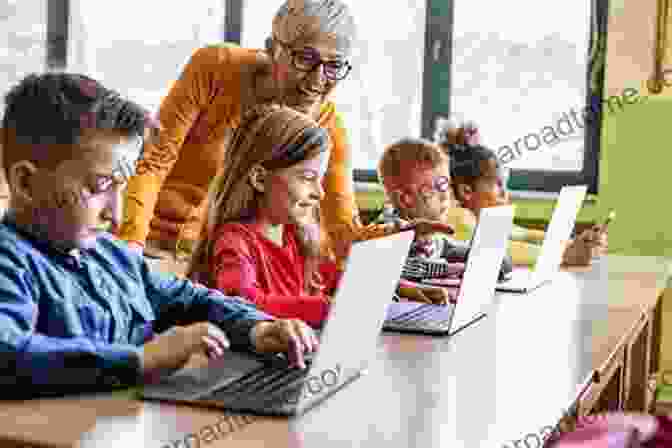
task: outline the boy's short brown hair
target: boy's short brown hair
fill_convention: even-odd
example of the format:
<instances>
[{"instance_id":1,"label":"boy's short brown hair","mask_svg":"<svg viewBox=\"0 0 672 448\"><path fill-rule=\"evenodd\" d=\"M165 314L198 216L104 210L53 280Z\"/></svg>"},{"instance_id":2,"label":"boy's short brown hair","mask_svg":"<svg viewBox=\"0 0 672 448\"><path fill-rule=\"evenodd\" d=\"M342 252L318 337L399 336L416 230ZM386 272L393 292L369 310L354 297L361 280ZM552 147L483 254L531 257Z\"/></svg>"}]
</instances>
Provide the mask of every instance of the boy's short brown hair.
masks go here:
<instances>
[{"instance_id":1,"label":"boy's short brown hair","mask_svg":"<svg viewBox=\"0 0 672 448\"><path fill-rule=\"evenodd\" d=\"M426 139L418 138L404 138L385 148L378 165L378 174L379 178L387 191L391 190L398 189L404 185L403 179L408 178L409 170L427 169L431 169L443 164L449 164L449 159L439 146Z\"/></svg>"},{"instance_id":2,"label":"boy's short brown hair","mask_svg":"<svg viewBox=\"0 0 672 448\"><path fill-rule=\"evenodd\" d=\"M117 92L106 88L99 82L84 75L65 73L29 74L7 93L0 135L0 143L4 168L7 172L17 161L28 160L39 166L51 168L78 155L81 151L77 146L94 132L114 133L129 137L144 137L148 128L156 127L156 123L145 109L133 102L122 98Z\"/></svg>"}]
</instances>

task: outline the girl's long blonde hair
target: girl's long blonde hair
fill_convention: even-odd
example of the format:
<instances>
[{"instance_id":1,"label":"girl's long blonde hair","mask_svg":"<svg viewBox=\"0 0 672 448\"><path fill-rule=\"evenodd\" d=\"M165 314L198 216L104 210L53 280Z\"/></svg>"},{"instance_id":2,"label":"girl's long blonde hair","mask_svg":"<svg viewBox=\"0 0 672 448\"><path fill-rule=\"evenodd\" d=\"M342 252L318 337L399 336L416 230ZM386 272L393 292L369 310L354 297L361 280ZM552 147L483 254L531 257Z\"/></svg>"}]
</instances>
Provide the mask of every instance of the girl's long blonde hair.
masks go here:
<instances>
[{"instance_id":1,"label":"girl's long blonde hair","mask_svg":"<svg viewBox=\"0 0 672 448\"><path fill-rule=\"evenodd\" d=\"M191 260L188 276L193 280L212 286L212 277L210 273L210 264L216 238L216 231L223 223L244 221L254 217L257 212L259 193L254 189L249 180L249 175L254 165L260 165L271 171L286 168L330 150L330 140L327 132L308 116L285 106L274 104L266 104L253 107L246 113L231 139L225 154L224 161L217 175L210 185L207 211L204 228ZM319 258L320 239L318 210L316 210L314 223L297 225L297 236L301 253L307 258Z\"/></svg>"}]
</instances>

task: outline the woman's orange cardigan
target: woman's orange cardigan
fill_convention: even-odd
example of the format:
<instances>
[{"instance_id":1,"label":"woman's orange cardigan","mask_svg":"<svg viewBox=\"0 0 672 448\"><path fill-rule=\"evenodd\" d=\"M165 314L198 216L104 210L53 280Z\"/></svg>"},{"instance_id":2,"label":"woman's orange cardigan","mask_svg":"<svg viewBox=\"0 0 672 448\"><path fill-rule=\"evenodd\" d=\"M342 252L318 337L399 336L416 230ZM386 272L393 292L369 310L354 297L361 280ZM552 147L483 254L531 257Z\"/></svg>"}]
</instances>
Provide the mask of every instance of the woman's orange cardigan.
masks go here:
<instances>
[{"instance_id":1,"label":"woman's orange cardigan","mask_svg":"<svg viewBox=\"0 0 672 448\"><path fill-rule=\"evenodd\" d=\"M172 247L180 240L193 241L198 238L207 206L206 199L209 182L215 175L225 156L226 142L231 132L240 122L243 96L252 84L250 80L259 70L260 51L232 46L210 46L196 51L162 103L158 117L162 128L155 140L146 144L135 176L129 180L124 221L118 234L122 239L144 243L147 238ZM380 225L362 226L355 201L352 175L351 152L343 122L333 103L329 101L322 104L319 124L328 130L333 144L325 180L325 196L321 204L321 219L323 230L323 249L341 263L346 256L352 241L363 240L382 236L393 231L391 227Z\"/></svg>"}]
</instances>

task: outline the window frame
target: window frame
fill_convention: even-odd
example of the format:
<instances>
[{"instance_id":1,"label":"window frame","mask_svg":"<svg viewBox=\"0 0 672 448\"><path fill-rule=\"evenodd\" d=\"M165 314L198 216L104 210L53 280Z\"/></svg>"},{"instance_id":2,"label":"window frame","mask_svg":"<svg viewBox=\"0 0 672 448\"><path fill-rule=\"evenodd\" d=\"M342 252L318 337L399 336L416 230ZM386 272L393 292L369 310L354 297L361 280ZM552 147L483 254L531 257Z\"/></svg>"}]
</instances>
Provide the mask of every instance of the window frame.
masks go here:
<instances>
[{"instance_id":1,"label":"window frame","mask_svg":"<svg viewBox=\"0 0 672 448\"><path fill-rule=\"evenodd\" d=\"M87 23L81 24L83 18L78 16L79 8L77 1L82 2L86 0L46 0L48 5L47 16L47 43L45 71L50 72L63 72L86 73L90 76L102 81L95 73L88 73L90 66L89 55L87 49L96 47L87 47L88 43L86 37L81 35L82 24L86 27ZM211 5L216 3L224 8L223 21L217 26L216 39L201 46L225 42L230 39L238 44L241 31L240 18L235 15L243 0L209 0ZM140 105L157 113L164 98L156 105L152 105L139 101ZM173 81L179 76L190 53L184 53L185 60L181 67L175 74ZM230 2L235 7L229 7Z\"/></svg>"},{"instance_id":2,"label":"window frame","mask_svg":"<svg viewBox=\"0 0 672 448\"><path fill-rule=\"evenodd\" d=\"M225 42L232 42L240 45L242 41L244 5L244 0L224 0L225 6L225 21L224 38Z\"/></svg>"},{"instance_id":3,"label":"window frame","mask_svg":"<svg viewBox=\"0 0 672 448\"><path fill-rule=\"evenodd\" d=\"M599 164L601 149L603 118L603 107L591 108L595 119L585 123L584 142L584 156L582 169L578 171L568 171L512 169L509 182L509 189L513 192L524 192L528 191L550 193L557 193L564 185L587 185L589 194L598 194L599 186ZM609 11L609 0L592 0L590 34L588 55L598 43L593 40L595 24L597 24L597 33L604 35L603 50L605 58L607 49L607 34ZM605 95L605 78L606 64L602 64L596 75L597 92L593 92L587 87L585 107L590 107L593 103L604 105ZM590 87L593 67L590 60L587 66L586 85Z\"/></svg>"},{"instance_id":4,"label":"window frame","mask_svg":"<svg viewBox=\"0 0 672 448\"><path fill-rule=\"evenodd\" d=\"M433 124L438 116L450 116L451 80L454 13L454 1L427 0L427 7L423 80L423 94L421 136L430 139L433 135ZM597 194L599 186L599 166L601 142L603 107L592 109L595 120L586 123L584 135L584 155L582 169L578 171L563 171L543 169L512 169L509 180L509 188L513 193L524 192L558 193L564 185L587 185L589 194ZM594 0L591 12L590 38L588 55L597 43L593 41L595 23L597 25L597 32L603 35L604 54L607 50L606 40L609 6L609 0ZM591 92L591 88L587 88L585 107L596 103L602 105L605 98L604 82L606 65L603 63L596 76L597 92ZM355 180L359 182L378 182L377 172L372 169L354 169ZM590 86L592 67L589 61L586 72L586 85Z\"/></svg>"},{"instance_id":5,"label":"window frame","mask_svg":"<svg viewBox=\"0 0 672 448\"><path fill-rule=\"evenodd\" d=\"M46 30L44 43L45 47L45 53L43 62L41 66L41 71L61 71L66 69L66 63L69 23L69 10L70 0L43 0L46 4ZM4 86L5 90L2 94L4 96L14 85L10 85ZM4 175L0 173L0 184L2 183ZM4 112L0 107L0 121ZM0 209L0 217L3 216Z\"/></svg>"},{"instance_id":6,"label":"window frame","mask_svg":"<svg viewBox=\"0 0 672 448\"><path fill-rule=\"evenodd\" d=\"M433 124L438 116L449 116L451 86L452 52L454 5L453 0L425 0L426 4L425 15L425 34L424 43L425 53L423 57L422 88L421 121L418 125L422 137L431 139L434 131ZM371 169L353 168L353 175L355 182L372 183L379 183L377 169Z\"/></svg>"},{"instance_id":7,"label":"window frame","mask_svg":"<svg viewBox=\"0 0 672 448\"><path fill-rule=\"evenodd\" d=\"M47 19L47 60L45 64L47 70L54 71L67 70L72 61L70 55L72 39L77 37L71 32L72 22L70 0L45 0L48 6ZM225 18L224 27L221 31L220 35L224 42L234 42L239 44L242 31L242 24L243 0L218 0L224 4Z\"/></svg>"},{"instance_id":8,"label":"window frame","mask_svg":"<svg viewBox=\"0 0 672 448\"><path fill-rule=\"evenodd\" d=\"M46 55L45 68L49 71L54 71L65 70L67 67L68 46L70 37L70 0L45 0L47 3L47 28Z\"/></svg>"}]
</instances>

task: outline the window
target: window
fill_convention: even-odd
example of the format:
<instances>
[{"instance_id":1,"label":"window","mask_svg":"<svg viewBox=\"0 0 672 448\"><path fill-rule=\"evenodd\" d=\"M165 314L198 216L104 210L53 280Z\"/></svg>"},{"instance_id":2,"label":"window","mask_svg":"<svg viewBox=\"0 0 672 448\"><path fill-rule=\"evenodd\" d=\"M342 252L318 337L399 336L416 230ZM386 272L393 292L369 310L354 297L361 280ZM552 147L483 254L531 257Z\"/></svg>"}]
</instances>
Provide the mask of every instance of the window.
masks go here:
<instances>
[{"instance_id":1,"label":"window","mask_svg":"<svg viewBox=\"0 0 672 448\"><path fill-rule=\"evenodd\" d=\"M387 2L383 11L377 3L349 0L358 25L358 35L352 60L354 68L350 76L336 90L334 98L344 116L352 145L356 180L375 180L375 167L383 147L404 136L432 137L434 119L451 113L479 123L485 144L497 152L501 160L513 169L509 183L510 189L556 192L565 184L587 184L591 193L597 192L602 110L614 108L611 99L603 99L604 61L609 0L575 0L551 5L530 0L501 4L479 0L474 2L437 0ZM261 48L270 31L272 18L283 0L258 0L244 3L242 14L242 44ZM512 8L525 14L512 14Z\"/></svg>"},{"instance_id":2,"label":"window","mask_svg":"<svg viewBox=\"0 0 672 448\"><path fill-rule=\"evenodd\" d=\"M450 108L454 115L477 121L480 126L484 144L496 151L500 160L513 169L510 186L515 189L553 191L568 183L588 183L595 194L597 183L597 158L602 107L586 108L587 104L602 104L602 83L604 67L600 65L606 32L606 2L590 2L575 0L558 3L518 0L514 8L525 13L511 14L512 3L454 2L453 47Z\"/></svg>"},{"instance_id":3,"label":"window","mask_svg":"<svg viewBox=\"0 0 672 448\"><path fill-rule=\"evenodd\" d=\"M424 3L413 0L399 0L386 3L384 9L384 27L381 22L382 11L378 3L352 0L350 4L357 23L357 40L352 60L354 67L351 77L337 87L335 98L338 108L342 111L350 138L353 156L353 166L358 170L374 170L384 147L403 137L420 135L422 95L425 17Z\"/></svg>"},{"instance_id":4,"label":"window","mask_svg":"<svg viewBox=\"0 0 672 448\"><path fill-rule=\"evenodd\" d=\"M264 48L265 44L265 39L271 35L273 17L279 8L284 2L280 0L257 0L253 2L247 1L242 2L242 23L241 44L243 47L256 48Z\"/></svg>"},{"instance_id":5,"label":"window","mask_svg":"<svg viewBox=\"0 0 672 448\"><path fill-rule=\"evenodd\" d=\"M9 89L19 82L25 76L34 72L38 73L45 70L47 59L47 0L6 0L0 2L0 121L4 112L5 105L4 99ZM0 159L0 216L1 218L8 204L9 192L5 177L5 172Z\"/></svg>"},{"instance_id":6,"label":"window","mask_svg":"<svg viewBox=\"0 0 672 448\"><path fill-rule=\"evenodd\" d=\"M0 89L1 93L0 102L0 111L4 109L4 97L8 90L29 73L45 71L46 63L47 19L47 0L6 0L0 2Z\"/></svg>"},{"instance_id":7,"label":"window","mask_svg":"<svg viewBox=\"0 0 672 448\"><path fill-rule=\"evenodd\" d=\"M385 26L381 28L381 9L379 3L352 0L348 2L357 23L357 37L351 59L353 69L348 77L337 86L334 97L338 110L343 114L353 151L353 164L355 168L371 172L375 167L384 146L404 136L420 136L422 82L424 46L425 10L423 3L415 0L398 0L386 3L384 10ZM264 40L270 35L273 17L284 0L257 0L244 3L242 34L242 45L263 48Z\"/></svg>"},{"instance_id":8,"label":"window","mask_svg":"<svg viewBox=\"0 0 672 448\"><path fill-rule=\"evenodd\" d=\"M511 4L496 3L488 4L488 15L482 15L483 4L476 2L459 2L455 3L453 82L452 98L453 110L475 119L481 124L485 144L500 151L510 147L516 150L516 158L509 165L514 168L564 170L578 171L583 163L583 129L576 126L571 118L565 124L563 120L571 109L580 110L585 100L587 62L590 3L583 0L572 0L552 5L532 0L519 0L515 8L525 10L525 15L506 14ZM549 134L548 141L554 141L551 129L564 131L567 136L558 131L558 144L546 144L539 138L540 130L546 127ZM554 20L541 20L550 14Z\"/></svg>"},{"instance_id":9,"label":"window","mask_svg":"<svg viewBox=\"0 0 672 448\"><path fill-rule=\"evenodd\" d=\"M194 51L202 46L220 42L224 40L225 0L199 0L188 3L153 0L116 0L112 2L93 2L89 0L70 0L70 21L67 70L85 73L153 111L157 110L162 100Z\"/></svg>"}]
</instances>

